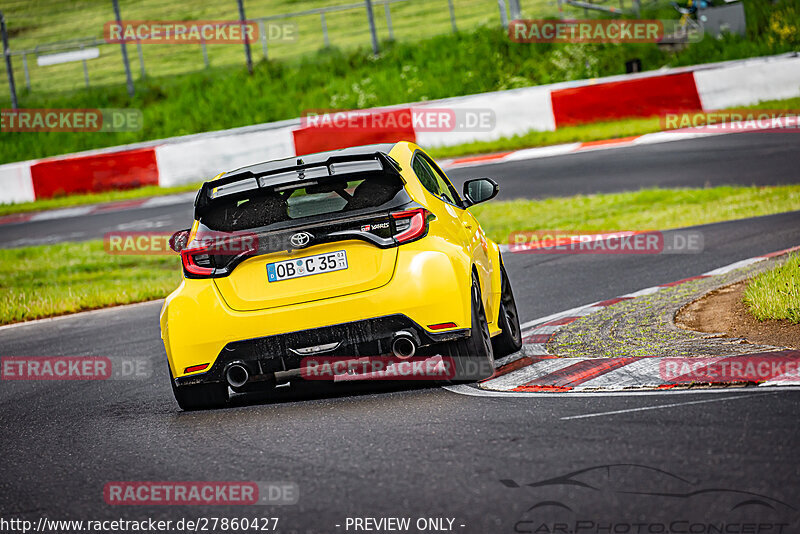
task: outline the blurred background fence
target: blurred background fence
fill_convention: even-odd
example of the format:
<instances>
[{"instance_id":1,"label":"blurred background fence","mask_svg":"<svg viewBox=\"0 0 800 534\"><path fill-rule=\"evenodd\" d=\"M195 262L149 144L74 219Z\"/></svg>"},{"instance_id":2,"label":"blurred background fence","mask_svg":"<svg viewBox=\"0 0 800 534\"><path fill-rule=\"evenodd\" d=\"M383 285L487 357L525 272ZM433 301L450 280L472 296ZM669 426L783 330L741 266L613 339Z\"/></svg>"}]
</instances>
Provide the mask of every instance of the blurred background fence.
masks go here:
<instances>
[{"instance_id":1,"label":"blurred background fence","mask_svg":"<svg viewBox=\"0 0 800 534\"><path fill-rule=\"evenodd\" d=\"M112 0L77 0L69 2L58 0L6 0L1 7L6 22L10 55L18 94L71 91L89 87L125 84L126 77L120 44L106 43L103 34L104 25L115 20ZM246 19L260 23L259 38L251 44L253 62L269 59L292 60L328 47L347 49L372 46L367 3L341 0L243 0ZM499 26L518 16L541 18L558 14L558 0L372 0L373 18L378 40L412 41L450 32L469 30L480 25ZM126 48L133 80L192 72L210 68L246 64L243 44L129 43ZM203 2L178 2L167 0L118 0L122 21L147 21L239 20L238 0L207 0ZM6 86L2 100L8 96L8 79L5 63L0 61L0 83ZM59 62L65 56L53 57L68 52L73 61Z\"/></svg>"}]
</instances>

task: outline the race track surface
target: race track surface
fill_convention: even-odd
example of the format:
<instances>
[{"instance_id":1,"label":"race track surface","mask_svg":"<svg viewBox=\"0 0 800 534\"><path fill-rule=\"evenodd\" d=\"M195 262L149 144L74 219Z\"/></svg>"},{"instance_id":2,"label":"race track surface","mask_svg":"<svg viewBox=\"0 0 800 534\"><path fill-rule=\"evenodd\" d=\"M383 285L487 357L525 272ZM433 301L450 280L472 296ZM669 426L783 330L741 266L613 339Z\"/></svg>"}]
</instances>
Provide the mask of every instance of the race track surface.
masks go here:
<instances>
[{"instance_id":1,"label":"race track surface","mask_svg":"<svg viewBox=\"0 0 800 534\"><path fill-rule=\"evenodd\" d=\"M501 398L465 396L433 386L294 384L270 395L234 398L229 409L197 413L181 413L172 397L158 324L159 301L0 328L1 356L100 356L142 358L152 366L151 378L125 381L0 381L0 474L0 518L84 520L279 517L278 533L347 532L347 517L451 518L454 532L474 533L535 532L589 533L626 532L689 532L713 532L708 525L769 524L760 533L800 532L800 431L797 424L798 390L732 389L710 392L603 395L559 395ZM484 175L499 178L506 198L627 190L648 186L791 183L799 180L792 134L735 135L456 170L455 180ZM703 253L679 255L504 255L523 321L695 275L738 261L800 244L800 211L697 227L706 243ZM112 481L288 481L300 487L298 505L265 507L108 506L103 499L103 486ZM143 229L177 229L188 226L192 209L186 205L105 214L45 223L4 225L1 230L3 246L59 233L67 239L88 239L132 222L151 225Z\"/></svg>"},{"instance_id":2,"label":"race track surface","mask_svg":"<svg viewBox=\"0 0 800 534\"><path fill-rule=\"evenodd\" d=\"M280 517L280 532L345 532L346 517L454 517L455 532L533 532L534 524L578 520L596 522L755 521L797 525L800 501L797 412L800 391L733 391L635 396L492 398L462 396L436 387L336 386L291 387L270 397L234 399L232 408L202 413L181 413L172 399L157 322L160 301L0 329L3 356L76 355L142 357L153 363L154 375L146 380L91 382L3 382L0 391L3 473L0 483L0 510L4 517L75 519L217 517ZM525 320L619 294L697 274L736 261L800 243L800 212L698 227L705 234L706 252L692 255L634 256L558 256L507 254L505 260ZM103 486L110 481L210 480L292 481L300 488L299 504L281 507L237 507L107 506L103 500ZM534 487L524 486L587 469L576 486L570 477Z\"/></svg>"}]
</instances>

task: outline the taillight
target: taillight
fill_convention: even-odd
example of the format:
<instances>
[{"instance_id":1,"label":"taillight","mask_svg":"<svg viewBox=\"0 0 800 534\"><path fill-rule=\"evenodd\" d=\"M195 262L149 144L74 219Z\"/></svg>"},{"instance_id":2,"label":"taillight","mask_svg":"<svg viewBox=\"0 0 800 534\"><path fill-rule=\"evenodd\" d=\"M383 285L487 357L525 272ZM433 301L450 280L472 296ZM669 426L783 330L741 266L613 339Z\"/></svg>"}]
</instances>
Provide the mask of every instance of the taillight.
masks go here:
<instances>
[{"instance_id":1,"label":"taillight","mask_svg":"<svg viewBox=\"0 0 800 534\"><path fill-rule=\"evenodd\" d=\"M205 246L184 249L181 253L183 266L187 273L196 276L209 276L214 273L213 261L209 252L209 247Z\"/></svg>"},{"instance_id":2,"label":"taillight","mask_svg":"<svg viewBox=\"0 0 800 534\"><path fill-rule=\"evenodd\" d=\"M402 243L408 242L423 236L427 231L427 218L431 213L423 207L404 211L391 213L391 217L395 220L396 233L394 237L397 243Z\"/></svg>"},{"instance_id":3,"label":"taillight","mask_svg":"<svg viewBox=\"0 0 800 534\"><path fill-rule=\"evenodd\" d=\"M188 367L185 368L184 373L186 374L204 370L210 365L207 363L203 364L201 364Z\"/></svg>"}]
</instances>

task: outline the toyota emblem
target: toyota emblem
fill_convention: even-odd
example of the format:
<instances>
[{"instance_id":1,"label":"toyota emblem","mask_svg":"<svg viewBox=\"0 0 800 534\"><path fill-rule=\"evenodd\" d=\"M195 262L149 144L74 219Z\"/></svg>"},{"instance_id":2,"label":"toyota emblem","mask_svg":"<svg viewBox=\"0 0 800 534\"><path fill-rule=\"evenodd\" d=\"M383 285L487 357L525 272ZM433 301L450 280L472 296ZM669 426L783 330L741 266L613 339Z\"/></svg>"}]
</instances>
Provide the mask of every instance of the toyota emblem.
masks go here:
<instances>
[{"instance_id":1,"label":"toyota emblem","mask_svg":"<svg viewBox=\"0 0 800 534\"><path fill-rule=\"evenodd\" d=\"M304 247L308 245L313 238L313 235L307 232L299 232L292 235L290 239L290 242L293 247L298 248Z\"/></svg>"}]
</instances>

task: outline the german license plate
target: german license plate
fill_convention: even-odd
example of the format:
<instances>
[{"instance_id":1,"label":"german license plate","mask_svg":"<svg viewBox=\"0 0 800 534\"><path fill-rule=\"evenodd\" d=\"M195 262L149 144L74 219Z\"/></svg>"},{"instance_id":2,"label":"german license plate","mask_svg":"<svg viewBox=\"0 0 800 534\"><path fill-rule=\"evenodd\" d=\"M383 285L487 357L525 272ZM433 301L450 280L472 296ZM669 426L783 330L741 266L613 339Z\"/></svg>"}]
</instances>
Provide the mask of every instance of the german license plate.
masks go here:
<instances>
[{"instance_id":1,"label":"german license plate","mask_svg":"<svg viewBox=\"0 0 800 534\"><path fill-rule=\"evenodd\" d=\"M343 250L338 251L271 263L266 265L268 281L273 282L319 274L348 269L346 252Z\"/></svg>"}]
</instances>

